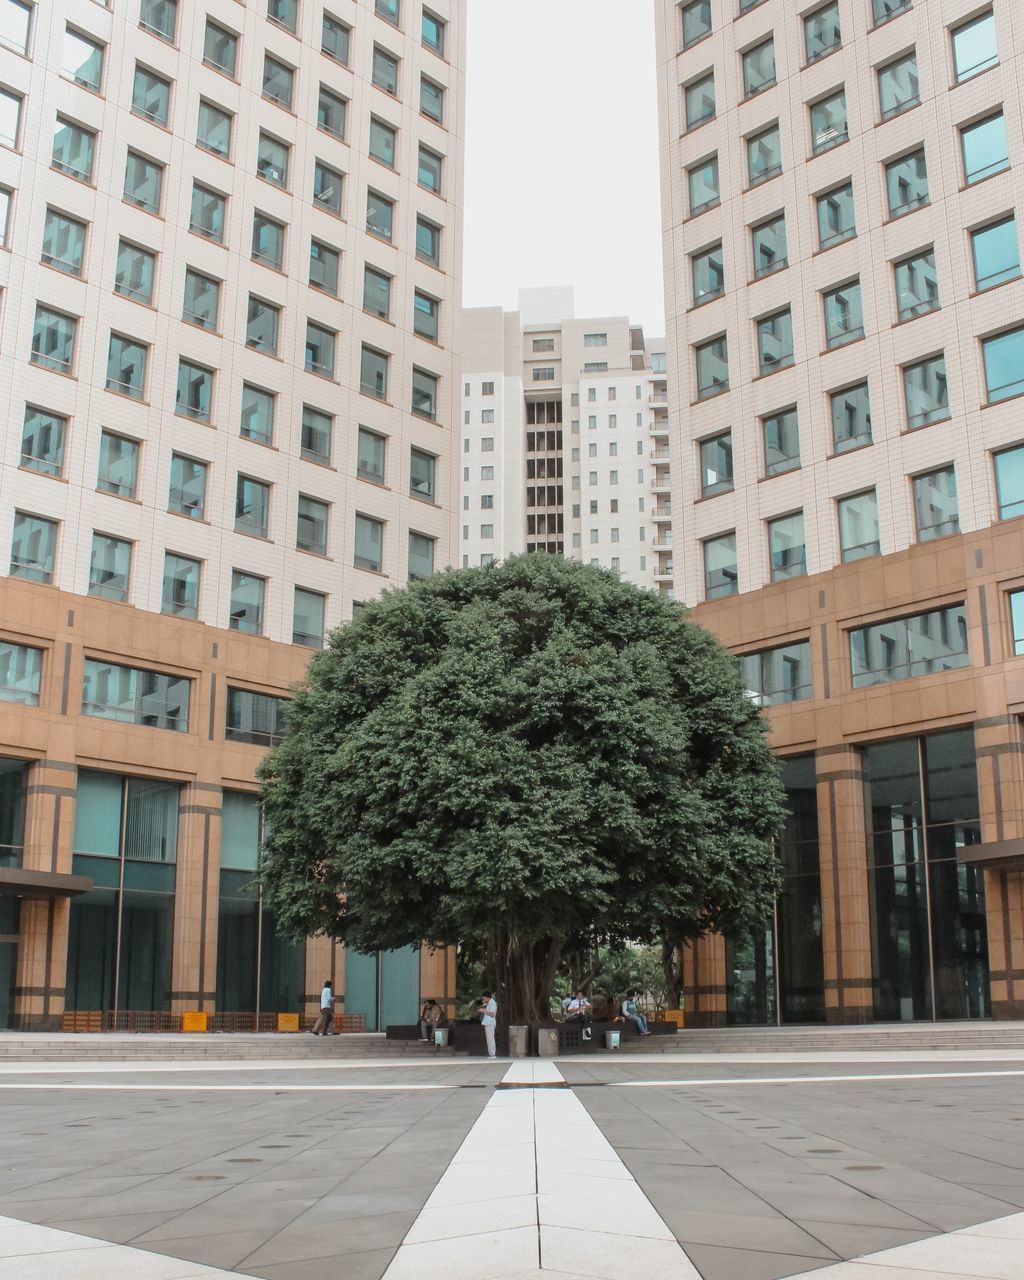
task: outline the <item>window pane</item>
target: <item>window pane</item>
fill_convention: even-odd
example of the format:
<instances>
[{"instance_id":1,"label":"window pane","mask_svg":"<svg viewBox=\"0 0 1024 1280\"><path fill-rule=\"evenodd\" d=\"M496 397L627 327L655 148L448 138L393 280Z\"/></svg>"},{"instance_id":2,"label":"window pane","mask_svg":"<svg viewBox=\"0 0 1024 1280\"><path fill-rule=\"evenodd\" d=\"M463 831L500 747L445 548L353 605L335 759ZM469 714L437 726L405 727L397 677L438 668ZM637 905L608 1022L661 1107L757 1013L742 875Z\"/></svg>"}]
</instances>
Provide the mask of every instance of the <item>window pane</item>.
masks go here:
<instances>
[{"instance_id":1,"label":"window pane","mask_svg":"<svg viewBox=\"0 0 1024 1280\"><path fill-rule=\"evenodd\" d=\"M724 271L722 245L718 244L693 256L691 260L694 304L696 305L724 293Z\"/></svg>"},{"instance_id":2,"label":"window pane","mask_svg":"<svg viewBox=\"0 0 1024 1280\"><path fill-rule=\"evenodd\" d=\"M176 676L87 658L84 665L82 707L83 714L180 732L188 732L190 680ZM125 845L125 857L146 861L174 861L173 834L177 824L178 786L140 780L137 786L164 792L163 802L154 807L152 797L147 794L141 806L129 806ZM167 848L162 840L140 839L139 825L145 823L145 836L152 836L150 825L154 817L164 820L171 832L171 856L167 857Z\"/></svg>"},{"instance_id":3,"label":"window pane","mask_svg":"<svg viewBox=\"0 0 1024 1280\"><path fill-rule=\"evenodd\" d=\"M919 84L916 57L916 53L910 53L878 70L878 86L881 117L884 121L920 103Z\"/></svg>"},{"instance_id":4,"label":"window pane","mask_svg":"<svg viewBox=\"0 0 1024 1280\"><path fill-rule=\"evenodd\" d=\"M170 82L137 65L133 84L132 107L133 112L161 126L167 126L169 116Z\"/></svg>"},{"instance_id":5,"label":"window pane","mask_svg":"<svg viewBox=\"0 0 1024 1280\"><path fill-rule=\"evenodd\" d=\"M421 38L424 45L440 55L444 56L444 43L446 26L445 22L424 10L422 17Z\"/></svg>"},{"instance_id":6,"label":"window pane","mask_svg":"<svg viewBox=\"0 0 1024 1280\"><path fill-rule=\"evenodd\" d=\"M868 385L866 382L845 390L831 394L830 399L834 441L836 452L842 452L872 442L871 415Z\"/></svg>"},{"instance_id":7,"label":"window pane","mask_svg":"<svg viewBox=\"0 0 1024 1280\"><path fill-rule=\"evenodd\" d=\"M701 442L699 446L701 475L701 488L702 496L708 496L733 489L733 449L731 433L727 432L712 439Z\"/></svg>"},{"instance_id":8,"label":"window pane","mask_svg":"<svg viewBox=\"0 0 1024 1280\"><path fill-rule=\"evenodd\" d=\"M1024 655L1024 591L1009 592L1011 615L1011 624L1013 643L1013 652L1015 656Z\"/></svg>"},{"instance_id":9,"label":"window pane","mask_svg":"<svg viewBox=\"0 0 1024 1280\"><path fill-rule=\"evenodd\" d=\"M294 90L294 70L273 57L266 55L264 61L262 92L263 97L286 108L291 109Z\"/></svg>"},{"instance_id":10,"label":"window pane","mask_svg":"<svg viewBox=\"0 0 1024 1280\"><path fill-rule=\"evenodd\" d=\"M727 338L723 335L695 348L695 352L698 398L708 398L728 390L729 382Z\"/></svg>"},{"instance_id":11,"label":"window pane","mask_svg":"<svg viewBox=\"0 0 1024 1280\"><path fill-rule=\"evenodd\" d=\"M383 522L357 514L355 518L355 541L354 566L378 572L382 570Z\"/></svg>"},{"instance_id":12,"label":"window pane","mask_svg":"<svg viewBox=\"0 0 1024 1280\"><path fill-rule=\"evenodd\" d=\"M346 119L346 104L345 100L321 86L318 97L317 127L337 138L344 138Z\"/></svg>"},{"instance_id":13,"label":"window pane","mask_svg":"<svg viewBox=\"0 0 1024 1280\"><path fill-rule=\"evenodd\" d=\"M709 34L712 28L711 0L692 0L692 2L683 5L681 12L683 47L685 48Z\"/></svg>"},{"instance_id":14,"label":"window pane","mask_svg":"<svg viewBox=\"0 0 1024 1280\"><path fill-rule=\"evenodd\" d=\"M718 203L720 198L718 158L716 154L688 170L689 203L691 216Z\"/></svg>"},{"instance_id":15,"label":"window pane","mask_svg":"<svg viewBox=\"0 0 1024 1280\"><path fill-rule=\"evenodd\" d=\"M414 332L419 336L433 342L438 342L439 322L439 305L437 300L417 290L414 294Z\"/></svg>"},{"instance_id":16,"label":"window pane","mask_svg":"<svg viewBox=\"0 0 1024 1280\"><path fill-rule=\"evenodd\" d=\"M877 497L877 492L873 489L864 493L840 499L837 505L838 509L841 554L842 562L849 562L880 554L880 540Z\"/></svg>"},{"instance_id":17,"label":"window pane","mask_svg":"<svg viewBox=\"0 0 1024 1280\"><path fill-rule=\"evenodd\" d=\"M322 555L327 555L328 522L329 512L328 504L304 495L299 495L297 521L296 548Z\"/></svg>"},{"instance_id":18,"label":"window pane","mask_svg":"<svg viewBox=\"0 0 1024 1280\"><path fill-rule=\"evenodd\" d=\"M410 531L409 535L408 558L408 576L410 582L428 577L434 572L434 561L435 539Z\"/></svg>"},{"instance_id":19,"label":"window pane","mask_svg":"<svg viewBox=\"0 0 1024 1280\"><path fill-rule=\"evenodd\" d=\"M762 424L763 428L766 476L772 476L792 470L800 466L798 418L796 409L791 409L765 417Z\"/></svg>"},{"instance_id":20,"label":"window pane","mask_svg":"<svg viewBox=\"0 0 1024 1280\"><path fill-rule=\"evenodd\" d=\"M736 542L735 533L730 533L703 542L705 577L705 597L711 599L736 593L738 589L738 575L736 557Z\"/></svg>"},{"instance_id":21,"label":"window pane","mask_svg":"<svg viewBox=\"0 0 1024 1280\"><path fill-rule=\"evenodd\" d=\"M149 31L171 42L175 39L178 0L141 0L140 9L140 25Z\"/></svg>"},{"instance_id":22,"label":"window pane","mask_svg":"<svg viewBox=\"0 0 1024 1280\"><path fill-rule=\"evenodd\" d=\"M913 430L950 417L946 370L944 356L940 355L904 368L904 386L907 408L908 429Z\"/></svg>"},{"instance_id":23,"label":"window pane","mask_svg":"<svg viewBox=\"0 0 1024 1280\"><path fill-rule=\"evenodd\" d=\"M714 73L710 72L691 84L685 87L684 92L686 125L689 130L714 117L716 109Z\"/></svg>"},{"instance_id":24,"label":"window pane","mask_svg":"<svg viewBox=\"0 0 1024 1280\"><path fill-rule=\"evenodd\" d=\"M807 571L803 512L797 512L792 515L773 520L768 522L768 537L772 582L805 575Z\"/></svg>"},{"instance_id":25,"label":"window pane","mask_svg":"<svg viewBox=\"0 0 1024 1280\"><path fill-rule=\"evenodd\" d=\"M385 469L385 455L386 443L384 437L359 426L357 449L357 474L360 478L367 479L377 483L384 483Z\"/></svg>"},{"instance_id":26,"label":"window pane","mask_svg":"<svg viewBox=\"0 0 1024 1280\"><path fill-rule=\"evenodd\" d=\"M251 440L265 444L273 444L275 398L274 394L246 383L243 385L240 424L240 435Z\"/></svg>"},{"instance_id":27,"label":"window pane","mask_svg":"<svg viewBox=\"0 0 1024 1280\"><path fill-rule=\"evenodd\" d=\"M983 340L982 347L986 381L987 398L990 403L999 401L1024 392L1024 329L1018 329Z\"/></svg>"},{"instance_id":28,"label":"window pane","mask_svg":"<svg viewBox=\"0 0 1024 1280\"><path fill-rule=\"evenodd\" d=\"M163 613L195 620L198 616L198 602L201 567L199 561L168 552L165 555L161 609Z\"/></svg>"},{"instance_id":29,"label":"window pane","mask_svg":"<svg viewBox=\"0 0 1024 1280\"><path fill-rule=\"evenodd\" d=\"M332 428L333 420L331 416L308 406L303 406L301 433L301 454L304 458L323 463L330 463Z\"/></svg>"},{"instance_id":30,"label":"window pane","mask_svg":"<svg viewBox=\"0 0 1024 1280\"><path fill-rule=\"evenodd\" d=\"M200 327L212 331L217 329L220 283L188 267L186 271L183 310L183 319Z\"/></svg>"},{"instance_id":31,"label":"window pane","mask_svg":"<svg viewBox=\"0 0 1024 1280\"><path fill-rule=\"evenodd\" d=\"M341 210L343 175L338 171L317 160L314 170L313 200L321 208L340 214Z\"/></svg>"},{"instance_id":32,"label":"window pane","mask_svg":"<svg viewBox=\"0 0 1024 1280\"><path fill-rule=\"evenodd\" d=\"M57 523L53 521L15 511L11 556L10 575L25 578L42 583L51 583L53 578Z\"/></svg>"},{"instance_id":33,"label":"window pane","mask_svg":"<svg viewBox=\"0 0 1024 1280\"><path fill-rule=\"evenodd\" d=\"M400 14L400 0L375 0L375 10L378 15L393 25L398 25Z\"/></svg>"},{"instance_id":34,"label":"window pane","mask_svg":"<svg viewBox=\"0 0 1024 1280\"><path fill-rule=\"evenodd\" d=\"M954 468L950 466L913 478L913 487L917 534L918 541L923 542L959 531L958 503Z\"/></svg>"},{"instance_id":35,"label":"window pane","mask_svg":"<svg viewBox=\"0 0 1024 1280\"><path fill-rule=\"evenodd\" d=\"M375 44L372 55L371 80L373 85L392 95L396 95L398 88L398 60L393 56Z\"/></svg>"},{"instance_id":36,"label":"window pane","mask_svg":"<svg viewBox=\"0 0 1024 1280\"><path fill-rule=\"evenodd\" d=\"M912 8L912 0L872 0L872 13L876 25L884 22L890 18Z\"/></svg>"},{"instance_id":37,"label":"window pane","mask_svg":"<svg viewBox=\"0 0 1024 1280\"><path fill-rule=\"evenodd\" d=\"M203 62L224 72L233 78L236 74L238 43L238 36L207 19L204 38L204 53Z\"/></svg>"},{"instance_id":38,"label":"window pane","mask_svg":"<svg viewBox=\"0 0 1024 1280\"><path fill-rule=\"evenodd\" d=\"M144 397L147 350L143 345L116 334L111 334L108 356L106 388L139 400Z\"/></svg>"},{"instance_id":39,"label":"window pane","mask_svg":"<svg viewBox=\"0 0 1024 1280\"><path fill-rule=\"evenodd\" d=\"M292 32L296 31L298 11L298 0L267 0L267 17Z\"/></svg>"},{"instance_id":40,"label":"window pane","mask_svg":"<svg viewBox=\"0 0 1024 1280\"><path fill-rule=\"evenodd\" d=\"M442 123L444 118L444 91L442 87L423 77L421 81L420 100L420 112L437 123Z\"/></svg>"},{"instance_id":41,"label":"window pane","mask_svg":"<svg viewBox=\"0 0 1024 1280\"><path fill-rule=\"evenodd\" d=\"M819 244L821 248L826 248L850 238L856 234L853 189L852 183L848 183L816 198L817 209Z\"/></svg>"},{"instance_id":42,"label":"window pane","mask_svg":"<svg viewBox=\"0 0 1024 1280\"><path fill-rule=\"evenodd\" d=\"M770 39L744 53L742 58L743 78L745 96L750 97L762 91L775 83L776 77L774 42Z\"/></svg>"},{"instance_id":43,"label":"window pane","mask_svg":"<svg viewBox=\"0 0 1024 1280\"><path fill-rule=\"evenodd\" d=\"M335 350L337 334L311 322L307 322L305 353L305 368L309 371L324 377L333 378L335 369Z\"/></svg>"},{"instance_id":44,"label":"window pane","mask_svg":"<svg viewBox=\"0 0 1024 1280\"><path fill-rule=\"evenodd\" d=\"M238 475L236 483L236 494L234 527L236 531L263 538L267 537L269 524L270 485L243 475Z\"/></svg>"},{"instance_id":45,"label":"window pane","mask_svg":"<svg viewBox=\"0 0 1024 1280\"><path fill-rule=\"evenodd\" d=\"M171 464L168 508L171 512L202 520L205 516L205 497L207 464L178 454L173 454Z\"/></svg>"},{"instance_id":46,"label":"window pane","mask_svg":"<svg viewBox=\"0 0 1024 1280\"><path fill-rule=\"evenodd\" d=\"M229 740L245 742L263 746L275 746L282 740L286 725L287 699L229 687L228 691L225 736Z\"/></svg>"},{"instance_id":47,"label":"window pane","mask_svg":"<svg viewBox=\"0 0 1024 1280\"><path fill-rule=\"evenodd\" d=\"M391 277L367 265L364 269L363 310L386 320L390 314Z\"/></svg>"},{"instance_id":48,"label":"window pane","mask_svg":"<svg viewBox=\"0 0 1024 1280\"><path fill-rule=\"evenodd\" d=\"M350 31L349 27L333 16L325 12L323 16L321 50L341 63L347 65L349 59Z\"/></svg>"},{"instance_id":49,"label":"window pane","mask_svg":"<svg viewBox=\"0 0 1024 1280\"><path fill-rule=\"evenodd\" d=\"M294 593L292 643L315 649L322 649L324 642L325 620L325 597L319 593L296 587Z\"/></svg>"},{"instance_id":50,"label":"window pane","mask_svg":"<svg viewBox=\"0 0 1024 1280\"><path fill-rule=\"evenodd\" d=\"M413 413L433 420L436 416L438 379L435 375L414 367L412 377L412 399L411 408Z\"/></svg>"},{"instance_id":51,"label":"window pane","mask_svg":"<svg viewBox=\"0 0 1024 1280\"><path fill-rule=\"evenodd\" d=\"M442 157L421 145L419 149L418 174L417 178L419 185L434 193L440 193L442 181Z\"/></svg>"},{"instance_id":52,"label":"window pane","mask_svg":"<svg viewBox=\"0 0 1024 1280\"><path fill-rule=\"evenodd\" d=\"M848 140L848 124L845 91L841 91L812 105L810 110L811 118L812 148L815 155Z\"/></svg>"},{"instance_id":53,"label":"window pane","mask_svg":"<svg viewBox=\"0 0 1024 1280\"><path fill-rule=\"evenodd\" d=\"M751 187L782 173L780 130L775 125L747 140L748 177Z\"/></svg>"},{"instance_id":54,"label":"window pane","mask_svg":"<svg viewBox=\"0 0 1024 1280\"><path fill-rule=\"evenodd\" d=\"M50 476L60 476L62 471L67 418L32 406L26 406L21 451L21 466Z\"/></svg>"},{"instance_id":55,"label":"window pane","mask_svg":"<svg viewBox=\"0 0 1024 1280\"><path fill-rule=\"evenodd\" d=\"M27 54L32 9L30 5L18 0L3 0L0 10L0 45L10 49L19 54Z\"/></svg>"},{"instance_id":56,"label":"window pane","mask_svg":"<svg viewBox=\"0 0 1024 1280\"><path fill-rule=\"evenodd\" d=\"M410 491L412 495L432 501L436 499L436 472L437 458L413 447L411 451L410 476Z\"/></svg>"},{"instance_id":57,"label":"window pane","mask_svg":"<svg viewBox=\"0 0 1024 1280\"><path fill-rule=\"evenodd\" d=\"M377 119L371 117L370 130L369 155L387 166L393 168L395 162L396 132L392 127Z\"/></svg>"},{"instance_id":58,"label":"window pane","mask_svg":"<svg viewBox=\"0 0 1024 1280\"><path fill-rule=\"evenodd\" d=\"M95 135L87 130L58 117L55 129L52 152L52 167L62 172L86 182L91 181L94 160L95 142Z\"/></svg>"},{"instance_id":59,"label":"window pane","mask_svg":"<svg viewBox=\"0 0 1024 1280\"><path fill-rule=\"evenodd\" d=\"M258 143L257 168L258 175L271 184L283 187L287 186L289 154L289 146L261 132Z\"/></svg>"},{"instance_id":60,"label":"window pane","mask_svg":"<svg viewBox=\"0 0 1024 1280\"><path fill-rule=\"evenodd\" d=\"M93 533L88 592L89 595L117 601L127 601L131 554L131 543L99 533Z\"/></svg>"},{"instance_id":61,"label":"window pane","mask_svg":"<svg viewBox=\"0 0 1024 1280\"><path fill-rule=\"evenodd\" d=\"M149 212L158 213L160 209L162 188L163 166L129 151L127 157L124 190L125 200Z\"/></svg>"},{"instance_id":62,"label":"window pane","mask_svg":"<svg viewBox=\"0 0 1024 1280\"><path fill-rule=\"evenodd\" d=\"M933 310L939 306L938 288L934 252L930 251L896 264L894 268L897 298L898 316L900 320L906 320Z\"/></svg>"},{"instance_id":63,"label":"window pane","mask_svg":"<svg viewBox=\"0 0 1024 1280\"><path fill-rule=\"evenodd\" d=\"M999 59L994 15L991 10L954 29L952 33L952 44L956 79L958 83L980 73L997 64Z\"/></svg>"},{"instance_id":64,"label":"window pane","mask_svg":"<svg viewBox=\"0 0 1024 1280\"><path fill-rule=\"evenodd\" d=\"M190 230L218 243L223 243L226 206L225 197L195 182L193 186L190 214Z\"/></svg>"},{"instance_id":65,"label":"window pane","mask_svg":"<svg viewBox=\"0 0 1024 1280\"><path fill-rule=\"evenodd\" d=\"M201 101L198 115L196 145L226 159L230 152L232 118L229 113L205 101Z\"/></svg>"},{"instance_id":66,"label":"window pane","mask_svg":"<svg viewBox=\"0 0 1024 1280\"><path fill-rule=\"evenodd\" d=\"M10 148L17 148L19 141L22 99L17 95L0 89L0 145Z\"/></svg>"},{"instance_id":67,"label":"window pane","mask_svg":"<svg viewBox=\"0 0 1024 1280\"><path fill-rule=\"evenodd\" d=\"M148 305L152 304L155 267L155 255L123 240L118 245L114 291L123 296L128 297Z\"/></svg>"},{"instance_id":68,"label":"window pane","mask_svg":"<svg viewBox=\"0 0 1024 1280\"><path fill-rule=\"evenodd\" d=\"M369 189L367 197L367 230L389 241L392 239L394 206L393 202ZM417 249L420 253L420 238L419 231L420 223L417 222Z\"/></svg>"},{"instance_id":69,"label":"window pane","mask_svg":"<svg viewBox=\"0 0 1024 1280\"><path fill-rule=\"evenodd\" d=\"M788 309L772 316L759 320L757 326L760 374L765 375L793 364L794 356L792 321L791 313Z\"/></svg>"},{"instance_id":70,"label":"window pane","mask_svg":"<svg viewBox=\"0 0 1024 1280\"><path fill-rule=\"evenodd\" d=\"M361 364L360 391L386 401L388 390L388 356L364 345L361 352Z\"/></svg>"},{"instance_id":71,"label":"window pane","mask_svg":"<svg viewBox=\"0 0 1024 1280\"><path fill-rule=\"evenodd\" d=\"M1019 277L1021 273L1019 249L1015 218L1012 216L971 233L972 248L976 288L980 291Z\"/></svg>"},{"instance_id":72,"label":"window pane","mask_svg":"<svg viewBox=\"0 0 1024 1280\"><path fill-rule=\"evenodd\" d=\"M6 641L0 641L0 700L32 706L38 706L41 686L42 650ZM9 840L11 821L5 814L6 821L0 822L0 858L5 858L9 855L13 841ZM9 793L5 787L3 791L3 806L9 810ZM3 765L8 768L11 762L4 760Z\"/></svg>"},{"instance_id":73,"label":"window pane","mask_svg":"<svg viewBox=\"0 0 1024 1280\"><path fill-rule=\"evenodd\" d=\"M108 431L102 431L97 482L98 490L121 497L135 498L136 492L140 446L138 442Z\"/></svg>"},{"instance_id":74,"label":"window pane","mask_svg":"<svg viewBox=\"0 0 1024 1280\"><path fill-rule=\"evenodd\" d=\"M824 314L827 348L834 348L864 336L860 281L855 281L825 293L823 297Z\"/></svg>"},{"instance_id":75,"label":"window pane","mask_svg":"<svg viewBox=\"0 0 1024 1280\"><path fill-rule=\"evenodd\" d=\"M76 31L66 28L64 36L61 70L62 74L82 86L98 92L101 85L103 57L103 47L99 44Z\"/></svg>"},{"instance_id":76,"label":"window pane","mask_svg":"<svg viewBox=\"0 0 1024 1280\"><path fill-rule=\"evenodd\" d=\"M760 278L786 266L788 261L788 253L785 215L779 215L752 228L751 234L755 278Z\"/></svg>"},{"instance_id":77,"label":"window pane","mask_svg":"<svg viewBox=\"0 0 1024 1280\"><path fill-rule=\"evenodd\" d=\"M265 579L233 569L232 575L229 617L229 628L252 634L262 634L265 591ZM229 723L230 721L230 694L229 696Z\"/></svg>"},{"instance_id":78,"label":"window pane","mask_svg":"<svg viewBox=\"0 0 1024 1280\"><path fill-rule=\"evenodd\" d=\"M209 422L211 418L213 379L213 371L180 358L176 391L175 412L198 421Z\"/></svg>"},{"instance_id":79,"label":"window pane","mask_svg":"<svg viewBox=\"0 0 1024 1280\"><path fill-rule=\"evenodd\" d=\"M830 53L841 46L841 36L838 0L833 0L804 18L805 50L807 62L812 62Z\"/></svg>"},{"instance_id":80,"label":"window pane","mask_svg":"<svg viewBox=\"0 0 1024 1280\"><path fill-rule=\"evenodd\" d=\"M849 631L853 688L859 688L965 666L968 662L966 617L963 604L907 618L894 619Z\"/></svg>"},{"instance_id":81,"label":"window pane","mask_svg":"<svg viewBox=\"0 0 1024 1280\"><path fill-rule=\"evenodd\" d=\"M970 185L1009 168L1007 136L1003 114L1000 112L960 131L965 181Z\"/></svg>"},{"instance_id":82,"label":"window pane","mask_svg":"<svg viewBox=\"0 0 1024 1280\"><path fill-rule=\"evenodd\" d=\"M77 321L70 317L37 305L32 338L31 363L61 373L72 373Z\"/></svg>"},{"instance_id":83,"label":"window pane","mask_svg":"<svg viewBox=\"0 0 1024 1280\"><path fill-rule=\"evenodd\" d=\"M809 641L804 641L743 655L740 659L741 675L747 692L758 706L772 706L813 697Z\"/></svg>"},{"instance_id":84,"label":"window pane","mask_svg":"<svg viewBox=\"0 0 1024 1280\"><path fill-rule=\"evenodd\" d=\"M82 275L86 228L84 223L70 218L52 209L46 210L41 261L68 274L78 276Z\"/></svg>"},{"instance_id":85,"label":"window pane","mask_svg":"<svg viewBox=\"0 0 1024 1280\"><path fill-rule=\"evenodd\" d=\"M271 304L250 295L247 313L246 346L276 356L278 346L279 308Z\"/></svg>"},{"instance_id":86,"label":"window pane","mask_svg":"<svg viewBox=\"0 0 1024 1280\"><path fill-rule=\"evenodd\" d=\"M340 254L337 250L313 239L310 246L309 284L333 296L337 296L339 280Z\"/></svg>"}]
</instances>

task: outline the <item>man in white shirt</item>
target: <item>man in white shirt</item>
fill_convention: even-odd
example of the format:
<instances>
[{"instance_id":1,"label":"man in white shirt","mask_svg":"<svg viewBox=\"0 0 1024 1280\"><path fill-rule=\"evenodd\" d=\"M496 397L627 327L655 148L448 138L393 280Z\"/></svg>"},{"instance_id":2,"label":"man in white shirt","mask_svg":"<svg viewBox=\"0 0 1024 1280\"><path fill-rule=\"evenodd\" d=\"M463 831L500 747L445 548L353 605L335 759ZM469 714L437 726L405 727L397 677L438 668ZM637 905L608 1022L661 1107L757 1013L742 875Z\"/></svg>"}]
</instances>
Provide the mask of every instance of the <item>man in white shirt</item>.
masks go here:
<instances>
[{"instance_id":1,"label":"man in white shirt","mask_svg":"<svg viewBox=\"0 0 1024 1280\"><path fill-rule=\"evenodd\" d=\"M320 1013L312 1030L314 1035L334 1034L331 1030L333 1019L334 998L331 980L326 980L321 994Z\"/></svg>"},{"instance_id":2,"label":"man in white shirt","mask_svg":"<svg viewBox=\"0 0 1024 1280\"><path fill-rule=\"evenodd\" d=\"M487 1047L487 1056L493 1059L496 1055L495 1029L496 1023L497 1003L490 991L484 991L481 1000L482 1013L481 1022L483 1026Z\"/></svg>"},{"instance_id":3,"label":"man in white shirt","mask_svg":"<svg viewBox=\"0 0 1024 1280\"><path fill-rule=\"evenodd\" d=\"M574 998L570 1000L566 1012L566 1019L577 1023L582 1028L582 1038L586 1040L591 1039L591 1004L582 990L578 990Z\"/></svg>"}]
</instances>

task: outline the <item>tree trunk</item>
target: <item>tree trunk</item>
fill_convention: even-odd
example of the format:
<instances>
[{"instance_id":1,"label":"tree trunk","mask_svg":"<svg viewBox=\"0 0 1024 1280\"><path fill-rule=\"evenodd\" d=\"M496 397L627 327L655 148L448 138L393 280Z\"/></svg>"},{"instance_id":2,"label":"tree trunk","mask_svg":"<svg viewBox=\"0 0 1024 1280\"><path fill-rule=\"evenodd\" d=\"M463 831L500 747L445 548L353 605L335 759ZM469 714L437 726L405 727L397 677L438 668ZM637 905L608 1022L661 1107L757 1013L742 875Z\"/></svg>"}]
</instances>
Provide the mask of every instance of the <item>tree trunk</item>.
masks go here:
<instances>
[{"instance_id":1,"label":"tree trunk","mask_svg":"<svg viewBox=\"0 0 1024 1280\"><path fill-rule=\"evenodd\" d=\"M663 937L661 948L662 968L664 977L667 1008L680 1009L683 983L683 944Z\"/></svg>"},{"instance_id":2,"label":"tree trunk","mask_svg":"<svg viewBox=\"0 0 1024 1280\"><path fill-rule=\"evenodd\" d=\"M550 1019L550 995L561 956L563 939L555 938L531 942L520 938L515 930L495 930L488 941L487 967L494 984L498 1008L498 1021L504 1025L526 1025Z\"/></svg>"}]
</instances>

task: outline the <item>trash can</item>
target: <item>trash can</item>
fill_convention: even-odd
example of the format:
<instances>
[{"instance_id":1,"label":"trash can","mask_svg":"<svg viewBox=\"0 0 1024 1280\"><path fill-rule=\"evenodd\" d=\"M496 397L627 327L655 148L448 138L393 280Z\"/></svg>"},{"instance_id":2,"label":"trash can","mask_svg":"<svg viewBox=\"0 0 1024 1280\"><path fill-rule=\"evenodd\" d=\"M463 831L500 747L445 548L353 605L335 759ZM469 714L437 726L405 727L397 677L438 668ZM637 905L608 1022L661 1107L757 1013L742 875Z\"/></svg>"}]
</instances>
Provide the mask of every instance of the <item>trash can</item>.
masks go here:
<instances>
[{"instance_id":1,"label":"trash can","mask_svg":"<svg viewBox=\"0 0 1024 1280\"><path fill-rule=\"evenodd\" d=\"M541 1027L538 1031L538 1055L542 1057L551 1057L558 1056L559 1050L559 1036L558 1029Z\"/></svg>"},{"instance_id":2,"label":"trash can","mask_svg":"<svg viewBox=\"0 0 1024 1280\"><path fill-rule=\"evenodd\" d=\"M509 1057L518 1058L527 1056L527 1043L528 1028L524 1026L509 1026Z\"/></svg>"},{"instance_id":3,"label":"trash can","mask_svg":"<svg viewBox=\"0 0 1024 1280\"><path fill-rule=\"evenodd\" d=\"M448 1047L449 1037L449 1028L434 1028L434 1043L437 1048Z\"/></svg>"},{"instance_id":4,"label":"trash can","mask_svg":"<svg viewBox=\"0 0 1024 1280\"><path fill-rule=\"evenodd\" d=\"M618 1050L620 1047L621 1030L607 1030L605 1033L605 1048L608 1050Z\"/></svg>"}]
</instances>

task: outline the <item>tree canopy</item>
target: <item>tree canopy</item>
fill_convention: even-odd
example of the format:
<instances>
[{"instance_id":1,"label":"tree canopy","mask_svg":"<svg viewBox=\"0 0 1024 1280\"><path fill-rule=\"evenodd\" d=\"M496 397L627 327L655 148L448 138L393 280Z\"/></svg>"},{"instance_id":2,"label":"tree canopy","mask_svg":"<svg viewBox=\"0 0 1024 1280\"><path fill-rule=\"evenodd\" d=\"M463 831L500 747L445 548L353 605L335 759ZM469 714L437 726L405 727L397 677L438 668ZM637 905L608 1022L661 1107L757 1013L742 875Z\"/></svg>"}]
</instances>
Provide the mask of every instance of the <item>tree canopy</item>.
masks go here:
<instances>
[{"instance_id":1,"label":"tree canopy","mask_svg":"<svg viewBox=\"0 0 1024 1280\"><path fill-rule=\"evenodd\" d=\"M260 872L266 901L292 936L325 933L361 950L472 941L484 946L492 976L513 1018L544 1013L562 948L582 937L612 945L751 928L769 917L779 881L774 841L784 815L782 791L760 714L743 688L734 659L677 604L621 581L616 573L537 553L478 569L452 570L385 594L332 634L290 706L285 738L262 765L267 831Z\"/></svg>"}]
</instances>

